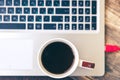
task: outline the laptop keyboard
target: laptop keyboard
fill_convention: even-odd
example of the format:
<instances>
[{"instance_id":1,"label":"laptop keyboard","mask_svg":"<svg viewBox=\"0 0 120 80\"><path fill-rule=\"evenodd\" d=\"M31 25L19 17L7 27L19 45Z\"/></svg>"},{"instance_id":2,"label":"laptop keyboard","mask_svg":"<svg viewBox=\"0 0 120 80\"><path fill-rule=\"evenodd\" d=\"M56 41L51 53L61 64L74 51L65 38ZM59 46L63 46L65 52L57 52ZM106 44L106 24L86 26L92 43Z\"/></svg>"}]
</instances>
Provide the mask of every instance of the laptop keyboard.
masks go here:
<instances>
[{"instance_id":1,"label":"laptop keyboard","mask_svg":"<svg viewBox=\"0 0 120 80\"><path fill-rule=\"evenodd\" d=\"M98 24L97 18L98 14L97 9L97 0L0 0L0 29L17 30L40 30L38 31L44 30L48 30L55 31L53 30L62 31L70 31L68 30L75 31L97 31L98 29L97 22Z\"/></svg>"}]
</instances>

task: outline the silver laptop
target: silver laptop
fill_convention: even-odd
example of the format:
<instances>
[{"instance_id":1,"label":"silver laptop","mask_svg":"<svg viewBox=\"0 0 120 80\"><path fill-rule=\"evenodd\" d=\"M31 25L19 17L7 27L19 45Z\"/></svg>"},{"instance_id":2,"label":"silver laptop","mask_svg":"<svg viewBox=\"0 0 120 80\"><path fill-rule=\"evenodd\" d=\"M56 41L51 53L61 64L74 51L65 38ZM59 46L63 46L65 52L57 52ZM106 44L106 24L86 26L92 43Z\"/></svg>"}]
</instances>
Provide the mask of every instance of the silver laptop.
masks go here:
<instances>
[{"instance_id":1,"label":"silver laptop","mask_svg":"<svg viewBox=\"0 0 120 80\"><path fill-rule=\"evenodd\" d=\"M78 67L71 76L100 76L104 74L104 69L105 65L104 60L105 60L104 51L104 7L104 0L0 0L0 76L46 76L41 70L39 67L37 58L42 45L51 39L60 38L70 41L76 48L77 49L79 54L79 58L85 60L90 61L95 63L95 68L91 70L86 69Z\"/></svg>"}]
</instances>

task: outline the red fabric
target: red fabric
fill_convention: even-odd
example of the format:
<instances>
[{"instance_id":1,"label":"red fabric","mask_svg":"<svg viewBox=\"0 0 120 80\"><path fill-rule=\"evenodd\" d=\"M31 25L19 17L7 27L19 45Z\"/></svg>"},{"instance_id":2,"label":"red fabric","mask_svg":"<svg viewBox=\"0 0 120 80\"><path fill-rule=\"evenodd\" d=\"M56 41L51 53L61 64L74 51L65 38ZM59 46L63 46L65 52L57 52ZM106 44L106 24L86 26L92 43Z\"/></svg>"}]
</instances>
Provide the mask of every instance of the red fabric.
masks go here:
<instances>
[{"instance_id":1,"label":"red fabric","mask_svg":"<svg viewBox=\"0 0 120 80\"><path fill-rule=\"evenodd\" d=\"M120 50L120 47L119 47L115 45L106 45L105 48L105 52L116 52Z\"/></svg>"}]
</instances>

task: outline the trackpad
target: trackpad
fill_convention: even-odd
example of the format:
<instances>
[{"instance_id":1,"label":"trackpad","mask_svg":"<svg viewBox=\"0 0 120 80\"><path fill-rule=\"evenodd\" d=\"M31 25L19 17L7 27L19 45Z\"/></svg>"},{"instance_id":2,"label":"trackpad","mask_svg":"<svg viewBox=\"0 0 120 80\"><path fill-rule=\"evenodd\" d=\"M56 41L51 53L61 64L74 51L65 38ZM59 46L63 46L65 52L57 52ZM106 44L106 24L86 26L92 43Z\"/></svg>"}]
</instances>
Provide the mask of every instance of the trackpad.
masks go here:
<instances>
[{"instance_id":1,"label":"trackpad","mask_svg":"<svg viewBox=\"0 0 120 80\"><path fill-rule=\"evenodd\" d=\"M10 69L14 70L18 69L16 70L21 70L32 69L33 63L33 41L28 39L29 40L21 40L17 39L19 40L11 39L3 39L1 40L0 41L0 69Z\"/></svg>"}]
</instances>

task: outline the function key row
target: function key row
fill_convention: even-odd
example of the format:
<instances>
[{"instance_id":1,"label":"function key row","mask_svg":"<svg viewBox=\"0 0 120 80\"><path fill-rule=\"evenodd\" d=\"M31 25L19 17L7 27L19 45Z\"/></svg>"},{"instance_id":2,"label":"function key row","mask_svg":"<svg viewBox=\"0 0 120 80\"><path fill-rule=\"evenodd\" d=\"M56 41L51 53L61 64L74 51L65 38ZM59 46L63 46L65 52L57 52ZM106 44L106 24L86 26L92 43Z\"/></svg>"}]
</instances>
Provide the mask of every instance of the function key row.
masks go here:
<instances>
[{"instance_id":1,"label":"function key row","mask_svg":"<svg viewBox=\"0 0 120 80\"><path fill-rule=\"evenodd\" d=\"M4 13L12 14L16 13L14 14L70 14L70 8L54 8L56 9L52 8L27 8L29 7L24 8L18 7L15 8L9 7L10 8L0 7L0 14L6 14ZM76 9L78 8L71 8L71 14L96 14L96 9L91 10L90 8L84 8L86 9L80 8Z\"/></svg>"},{"instance_id":2,"label":"function key row","mask_svg":"<svg viewBox=\"0 0 120 80\"><path fill-rule=\"evenodd\" d=\"M91 22L96 23L97 21L97 17L95 16L91 16L93 17L88 16L82 17L84 16L77 16L79 17L75 16L70 16L72 17L68 16L63 16L65 17L61 16L50 16L52 17L48 16L42 16L36 15L38 16L29 15L27 16L23 15L17 16L19 15L11 15L13 16L8 15L4 15L3 18L0 14L0 23L2 21L7 22L11 22L9 21L16 22L27 22L25 21L30 22L35 22L33 21L40 22L71 22L69 21L74 22Z\"/></svg>"},{"instance_id":3,"label":"function key row","mask_svg":"<svg viewBox=\"0 0 120 80\"><path fill-rule=\"evenodd\" d=\"M89 6L87 7L91 6L91 1L89 0L77 0L79 1L74 0L70 1L72 0L0 0L0 6L5 6L3 5L9 6L13 6L11 5L16 6L70 6L71 3L71 6ZM95 2L94 0L93 2Z\"/></svg>"}]
</instances>

